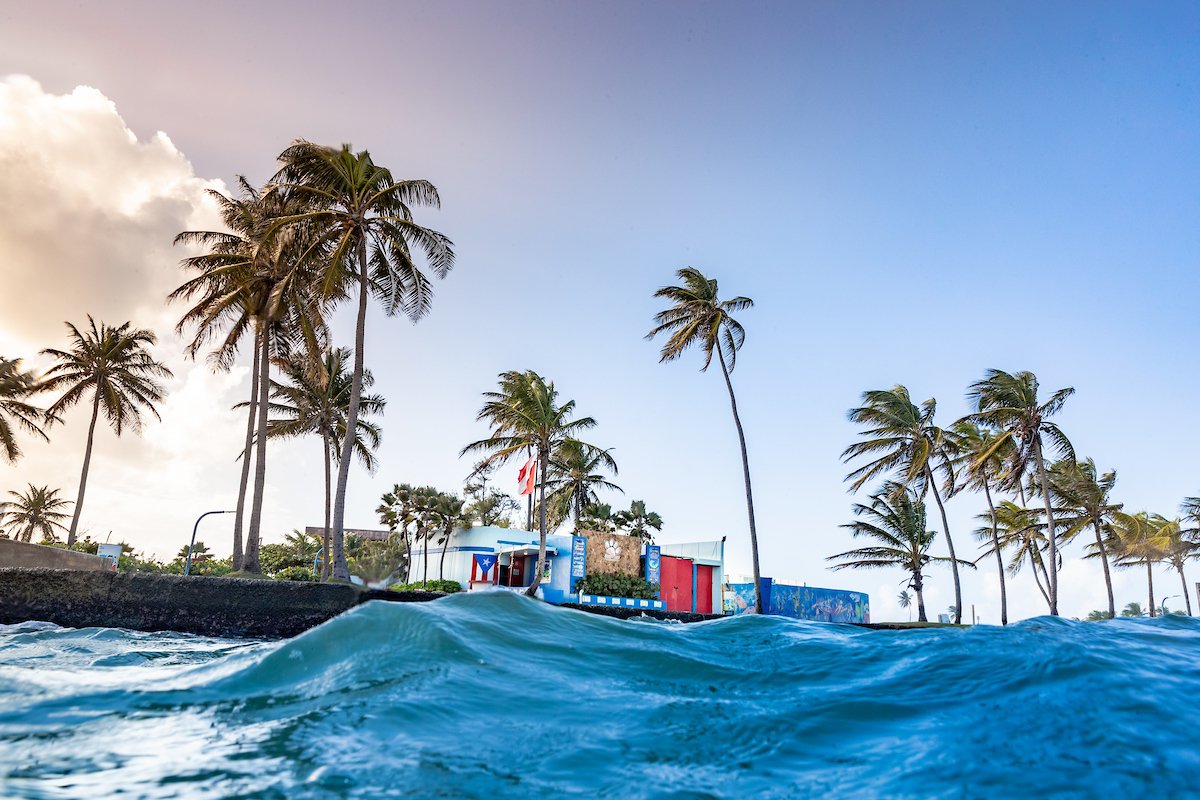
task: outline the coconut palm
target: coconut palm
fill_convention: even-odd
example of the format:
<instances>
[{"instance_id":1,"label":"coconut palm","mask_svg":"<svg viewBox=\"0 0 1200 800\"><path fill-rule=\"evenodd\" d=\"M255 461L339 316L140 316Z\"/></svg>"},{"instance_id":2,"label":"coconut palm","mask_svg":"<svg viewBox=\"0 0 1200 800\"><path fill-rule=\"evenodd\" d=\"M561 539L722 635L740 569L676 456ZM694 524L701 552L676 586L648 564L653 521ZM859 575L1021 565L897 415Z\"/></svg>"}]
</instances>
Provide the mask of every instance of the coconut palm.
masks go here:
<instances>
[{"instance_id":1,"label":"coconut palm","mask_svg":"<svg viewBox=\"0 0 1200 800\"><path fill-rule=\"evenodd\" d=\"M1001 614L1002 625L1007 625L1007 598L1004 561L998 535L995 506L991 490L1002 478L1005 462L1011 455L1011 448L994 448L996 433L965 420L956 422L949 433L948 439L955 467L965 480L958 484L957 491L967 488L982 489L988 504L993 549L997 563L1000 584Z\"/></svg>"},{"instance_id":2,"label":"coconut palm","mask_svg":"<svg viewBox=\"0 0 1200 800\"><path fill-rule=\"evenodd\" d=\"M576 527L576 531L590 531L602 533L611 533L616 532L618 525L617 515L612 511L611 505L603 503L591 503L583 509L581 518Z\"/></svg>"},{"instance_id":3,"label":"coconut palm","mask_svg":"<svg viewBox=\"0 0 1200 800\"><path fill-rule=\"evenodd\" d=\"M1200 543L1191 540L1182 528L1179 520L1174 520L1160 526L1159 533L1166 540L1162 550L1161 559L1177 571L1180 577L1188 616L1192 616L1192 608L1184 568L1186 560L1200 558Z\"/></svg>"},{"instance_id":4,"label":"coconut palm","mask_svg":"<svg viewBox=\"0 0 1200 800\"><path fill-rule=\"evenodd\" d=\"M865 456L871 460L847 474L845 480L851 483L850 491L856 491L869 480L889 475L899 477L898 485L915 489L918 499L923 499L927 490L931 491L939 510L950 556L954 586L956 608L962 609L961 587L956 554L935 473L943 472L948 492L954 492L954 477L949 441L944 431L933 424L937 400L927 399L919 407L913 403L906 387L898 385L889 390L875 390L864 392L861 406L850 410L847 415L851 422L868 426L860 435L864 439L852 444L843 451L842 458L847 462ZM956 624L961 622L961 611L955 618Z\"/></svg>"},{"instance_id":5,"label":"coconut palm","mask_svg":"<svg viewBox=\"0 0 1200 800\"><path fill-rule=\"evenodd\" d=\"M759 551L747 450L744 433L730 376L736 364L737 353L744 343L745 336L744 327L731 315L754 306L750 298L740 296L725 300L720 299L717 280L708 278L695 268L687 267L676 272L681 285L661 287L653 296L669 300L673 305L655 315L654 325L645 338L652 339L660 333L668 336L660 352L660 363L677 359L693 346L700 349L705 359L700 371L707 371L715 353L727 388L741 452L750 534L756 613L763 613Z\"/></svg>"},{"instance_id":6,"label":"coconut palm","mask_svg":"<svg viewBox=\"0 0 1200 800\"><path fill-rule=\"evenodd\" d=\"M1043 552L1047 545L1045 526L1038 511L1025 508L1006 500L996 504L992 510L976 517L986 523L973 532L985 548L983 555L993 554L995 547L1009 554L1007 573L1013 577L1019 575L1027 561L1030 565L1037 587L1049 607L1048 578Z\"/></svg>"},{"instance_id":7,"label":"coconut palm","mask_svg":"<svg viewBox=\"0 0 1200 800\"><path fill-rule=\"evenodd\" d=\"M354 361L347 429L356 430L360 409L365 351L366 312L370 295L381 301L387 315L402 312L415 322L431 310L432 285L413 257L414 248L423 251L431 272L443 278L453 266L455 258L451 241L444 235L413 221L412 206L440 206L439 194L433 184L423 180L396 180L388 169L375 165L368 151L354 152L348 144L334 149L298 139L279 156L283 165L272 181L311 205L312 209L279 218L277 225L284 227L301 226L311 238L306 254L322 266L318 285L321 299L329 304L357 294L358 301ZM352 439L346 438L340 458L332 524L335 542L342 534L346 491L351 457ZM335 562L334 577L346 579L349 573Z\"/></svg>"},{"instance_id":8,"label":"coconut palm","mask_svg":"<svg viewBox=\"0 0 1200 800\"><path fill-rule=\"evenodd\" d=\"M630 535L644 540L649 543L653 542L654 534L650 531L661 531L663 524L663 519L657 513L647 511L646 504L644 500L633 500L629 510L619 512L614 516L618 527L627 531Z\"/></svg>"},{"instance_id":9,"label":"coconut palm","mask_svg":"<svg viewBox=\"0 0 1200 800\"><path fill-rule=\"evenodd\" d=\"M117 437L130 427L136 434L141 432L143 410L160 419L155 403L161 402L165 396L163 386L155 379L172 377L172 371L153 358L148 349L156 343L156 337L150 330L133 328L130 321L114 328L102 323L98 326L89 314L87 328L83 331L67 322L72 346L69 350L45 349L42 354L55 358L55 362L43 378L42 389L48 392L62 391L62 395L47 409L47 414L56 418L90 394L92 411L78 493L67 541L68 547L74 544L84 499L93 447L95 426L102 410Z\"/></svg>"},{"instance_id":10,"label":"coconut palm","mask_svg":"<svg viewBox=\"0 0 1200 800\"><path fill-rule=\"evenodd\" d=\"M1129 602L1121 612L1121 616L1128 617L1141 617L1146 616L1146 612L1142 608L1138 602Z\"/></svg>"},{"instance_id":11,"label":"coconut palm","mask_svg":"<svg viewBox=\"0 0 1200 800\"><path fill-rule=\"evenodd\" d=\"M49 441L42 425L47 421L43 410L27 402L28 398L40 390L39 383L34 373L21 370L21 359L8 359L0 356L0 452L9 463L15 463L22 454L16 440L16 428L22 428L28 433Z\"/></svg>"},{"instance_id":12,"label":"coconut palm","mask_svg":"<svg viewBox=\"0 0 1200 800\"><path fill-rule=\"evenodd\" d=\"M441 545L441 553L439 561L438 580L444 580L444 563L450 537L455 529L468 528L472 525L471 515L465 512L465 501L452 493L440 493L431 508L439 528L437 543Z\"/></svg>"},{"instance_id":13,"label":"coconut palm","mask_svg":"<svg viewBox=\"0 0 1200 800\"><path fill-rule=\"evenodd\" d=\"M65 510L72 504L59 496L59 490L43 486L37 487L30 483L24 494L11 490L7 493L14 499L0 503L0 526L16 540L29 543L36 532L43 539L56 539L55 529L62 531L69 530L61 522L69 517Z\"/></svg>"},{"instance_id":14,"label":"coconut palm","mask_svg":"<svg viewBox=\"0 0 1200 800\"><path fill-rule=\"evenodd\" d=\"M908 621L911 621L911 611L912 597L907 590L903 590L899 593L898 602L901 608L908 610Z\"/></svg>"},{"instance_id":15,"label":"coconut palm","mask_svg":"<svg viewBox=\"0 0 1200 800\"><path fill-rule=\"evenodd\" d=\"M175 243L204 247L204 253L183 260L182 265L195 274L172 293L168 299L191 302L175 329L181 334L194 327L193 337L185 351L193 358L212 340L217 345L207 358L214 369L228 371L234 364L243 339L250 333L253 353L248 409L234 526L233 569L259 572L257 555L265 479L268 378L271 353L286 351L289 338L302 339L310 352L321 352L325 309L311 287L315 282L310 260L303 261L296 256L307 245L300 227L276 231L275 220L305 210L304 199L276 189L259 190L239 177L240 197L234 199L210 190L228 231L186 231L176 236ZM252 452L256 455L249 529L244 549L245 504Z\"/></svg>"},{"instance_id":16,"label":"coconut palm","mask_svg":"<svg viewBox=\"0 0 1200 800\"><path fill-rule=\"evenodd\" d=\"M1114 512L1120 511L1123 505L1110 502L1110 496L1116 480L1116 471L1110 471L1098 476L1094 461L1090 459L1084 462L1061 460L1051 465L1046 471L1057 512L1066 524L1064 537L1071 538L1089 526L1095 535L1095 544L1089 547L1093 555L1101 560L1108 598L1109 614L1112 618L1116 613L1108 553L1105 543L1105 530Z\"/></svg>"},{"instance_id":17,"label":"coconut palm","mask_svg":"<svg viewBox=\"0 0 1200 800\"><path fill-rule=\"evenodd\" d=\"M556 527L568 517L572 518L577 526L585 506L598 501L597 489L623 492L621 488L607 479L605 471L615 476L618 470L610 450L602 449L568 438L551 455L548 477L546 500L551 518L551 527Z\"/></svg>"},{"instance_id":18,"label":"coconut palm","mask_svg":"<svg viewBox=\"0 0 1200 800\"><path fill-rule=\"evenodd\" d=\"M1049 536L1049 593L1051 615L1058 615L1057 593L1058 551L1057 532L1046 470L1045 448L1048 440L1051 450L1072 461L1076 461L1073 447L1063 432L1048 419L1060 410L1074 389L1066 388L1056 391L1043 404L1038 397L1038 380L1032 372L1024 371L1013 374L990 368L983 379L972 384L967 397L976 404L977 412L966 417L970 421L999 431L994 447L1015 446L1007 473L1006 486L1019 486L1024 476L1032 470L1036 473L1038 489L1043 498Z\"/></svg>"},{"instance_id":19,"label":"coconut palm","mask_svg":"<svg viewBox=\"0 0 1200 800\"><path fill-rule=\"evenodd\" d=\"M1161 559L1178 524L1159 515L1140 512L1133 514L1113 512L1109 530L1114 547L1110 548L1118 556L1115 562L1118 567L1132 567L1144 565L1147 573L1150 617L1156 616L1153 586L1153 564Z\"/></svg>"},{"instance_id":20,"label":"coconut palm","mask_svg":"<svg viewBox=\"0 0 1200 800\"><path fill-rule=\"evenodd\" d=\"M352 388L352 377L348 368L352 352L345 348L329 348L315 369L307 352L276 360L276 365L286 382L272 380L270 411L275 417L268 420L268 437L285 438L315 434L321 437L325 483L325 516L322 578L329 578L331 562L348 571L343 537L335 537L330 547L330 520L332 508L331 463L341 457ZM380 446L381 428L366 417L383 413L387 401L380 395L367 393L360 398L359 416L352 449L368 472L374 472L377 462L374 453ZM369 390L375 380L370 369L363 369L362 387Z\"/></svg>"},{"instance_id":21,"label":"coconut palm","mask_svg":"<svg viewBox=\"0 0 1200 800\"><path fill-rule=\"evenodd\" d=\"M526 593L530 596L535 595L545 567L547 524L546 492L551 455L569 439L578 439L578 433L595 426L595 420L590 417L572 419L575 412L575 400L560 402L553 382L548 382L531 370L523 372L510 371L499 375L499 391L484 393L485 402L476 418L492 426L490 438L474 442L464 447L460 454L477 453L486 454L480 464L485 467L504 462L515 456L533 452L539 472L539 556L532 582Z\"/></svg>"},{"instance_id":22,"label":"coconut palm","mask_svg":"<svg viewBox=\"0 0 1200 800\"><path fill-rule=\"evenodd\" d=\"M848 568L903 568L909 573L908 586L915 592L918 610L918 621L927 622L923 595L926 565L935 562L944 562L950 559L930 555L929 550L937 536L936 531L927 530L925 505L914 491L901 484L888 482L876 493L872 495L870 505L856 503L852 506L854 514L861 519L840 526L849 529L854 536L874 540L877 544L829 556L827 560L841 560L830 569L838 570ZM974 567L970 562L960 562L965 566Z\"/></svg>"}]
</instances>

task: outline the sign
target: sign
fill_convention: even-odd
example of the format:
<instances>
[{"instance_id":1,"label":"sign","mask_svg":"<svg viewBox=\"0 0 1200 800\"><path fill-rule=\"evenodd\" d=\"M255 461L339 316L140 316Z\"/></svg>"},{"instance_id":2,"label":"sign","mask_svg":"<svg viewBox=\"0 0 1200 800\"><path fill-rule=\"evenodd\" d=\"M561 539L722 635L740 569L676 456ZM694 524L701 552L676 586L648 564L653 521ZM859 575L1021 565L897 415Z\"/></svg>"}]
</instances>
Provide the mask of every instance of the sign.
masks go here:
<instances>
[{"instance_id":1,"label":"sign","mask_svg":"<svg viewBox=\"0 0 1200 800\"><path fill-rule=\"evenodd\" d=\"M570 577L573 579L580 579L586 576L586 571L587 541L585 537L579 536L573 536L571 562L571 570Z\"/></svg>"},{"instance_id":2,"label":"sign","mask_svg":"<svg viewBox=\"0 0 1200 800\"><path fill-rule=\"evenodd\" d=\"M488 573L496 564L498 558L496 554L475 554L474 559L479 569L481 579L488 580Z\"/></svg>"},{"instance_id":3,"label":"sign","mask_svg":"<svg viewBox=\"0 0 1200 800\"><path fill-rule=\"evenodd\" d=\"M541 579L541 583L550 583L552 574L552 565L550 559L547 557L543 565L543 570Z\"/></svg>"},{"instance_id":4,"label":"sign","mask_svg":"<svg viewBox=\"0 0 1200 800\"><path fill-rule=\"evenodd\" d=\"M659 546L655 545L648 545L646 549L645 568L645 579L652 584L661 584L661 550Z\"/></svg>"},{"instance_id":5,"label":"sign","mask_svg":"<svg viewBox=\"0 0 1200 800\"><path fill-rule=\"evenodd\" d=\"M107 569L116 572L118 562L124 548L119 544L99 544L97 554L101 558L105 560Z\"/></svg>"}]
</instances>

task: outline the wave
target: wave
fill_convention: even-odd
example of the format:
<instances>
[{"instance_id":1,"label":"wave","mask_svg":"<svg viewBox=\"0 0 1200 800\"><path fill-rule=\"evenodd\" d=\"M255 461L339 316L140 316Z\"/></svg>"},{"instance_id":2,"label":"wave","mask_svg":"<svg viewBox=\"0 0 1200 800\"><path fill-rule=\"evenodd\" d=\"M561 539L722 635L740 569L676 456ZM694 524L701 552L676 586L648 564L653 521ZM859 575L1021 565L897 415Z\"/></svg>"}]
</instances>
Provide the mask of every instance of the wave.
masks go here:
<instances>
[{"instance_id":1,"label":"wave","mask_svg":"<svg viewBox=\"0 0 1200 800\"><path fill-rule=\"evenodd\" d=\"M10 626L0 634L0 795L26 797L98 797L120 789L134 797L355 797L472 798L550 795L593 798L812 797L1193 797L1200 775L1191 710L1200 696L1200 620L1179 617L1085 623L1042 617L1006 627L885 631L752 615L688 625L608 619L499 592L454 596L427 604L368 603L288 641L268 643L106 630Z\"/></svg>"}]
</instances>

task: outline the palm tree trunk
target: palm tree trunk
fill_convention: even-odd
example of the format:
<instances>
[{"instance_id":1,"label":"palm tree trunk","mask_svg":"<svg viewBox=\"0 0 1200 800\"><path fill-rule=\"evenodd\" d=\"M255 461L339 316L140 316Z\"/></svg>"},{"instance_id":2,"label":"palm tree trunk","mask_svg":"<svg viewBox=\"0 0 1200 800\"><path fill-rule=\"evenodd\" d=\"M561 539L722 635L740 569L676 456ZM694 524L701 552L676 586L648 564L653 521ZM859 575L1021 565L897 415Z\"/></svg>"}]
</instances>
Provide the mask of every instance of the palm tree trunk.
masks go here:
<instances>
[{"instance_id":1,"label":"palm tree trunk","mask_svg":"<svg viewBox=\"0 0 1200 800\"><path fill-rule=\"evenodd\" d=\"M1007 625L1007 608L1005 570L998 535L998 529L995 509L987 481L985 477L982 482L988 504L992 526L992 541L997 560L1000 583L1001 609L1002 625Z\"/></svg>"},{"instance_id":2,"label":"palm tree trunk","mask_svg":"<svg viewBox=\"0 0 1200 800\"><path fill-rule=\"evenodd\" d=\"M928 622L923 596L923 589L921 585L917 585L915 581L913 587L916 596L918 611L918 622ZM910 613L910 620L911 618L911 611Z\"/></svg>"},{"instance_id":3,"label":"palm tree trunk","mask_svg":"<svg viewBox=\"0 0 1200 800\"><path fill-rule=\"evenodd\" d=\"M349 574L344 548L344 528L345 500L349 470L353 456L353 448L359 412L364 364L365 334L366 317L369 295L368 272L366 239L362 238L359 243L359 292L356 324L354 364L350 402L346 420L346 435L342 447L333 512L333 538L334 558L333 573L336 580L349 580Z\"/></svg>"},{"instance_id":4,"label":"palm tree trunk","mask_svg":"<svg viewBox=\"0 0 1200 800\"><path fill-rule=\"evenodd\" d=\"M429 545L429 535L430 531L427 529L422 537L423 541L422 561L423 563L423 573L422 588L426 587L428 579Z\"/></svg>"},{"instance_id":5,"label":"palm tree trunk","mask_svg":"<svg viewBox=\"0 0 1200 800\"><path fill-rule=\"evenodd\" d=\"M1187 613L1190 618L1192 615L1192 609L1185 575L1181 564L1177 566L1177 570L1180 576L1183 590L1183 594L1185 601Z\"/></svg>"},{"instance_id":6,"label":"palm tree trunk","mask_svg":"<svg viewBox=\"0 0 1200 800\"><path fill-rule=\"evenodd\" d=\"M1030 550L1029 558L1036 584L1040 592L1047 603L1049 608L1050 598L1048 592L1043 586L1038 568L1041 561L1039 556L1035 556L1034 552ZM1044 572L1044 563L1042 566Z\"/></svg>"},{"instance_id":7,"label":"palm tree trunk","mask_svg":"<svg viewBox=\"0 0 1200 800\"><path fill-rule=\"evenodd\" d=\"M1148 581L1149 605L1149 614L1152 618L1156 616L1156 611L1154 601L1153 583L1152 566L1152 562L1147 557L1146 562Z\"/></svg>"},{"instance_id":8,"label":"palm tree trunk","mask_svg":"<svg viewBox=\"0 0 1200 800\"><path fill-rule=\"evenodd\" d=\"M79 487L71 524L68 534L67 547L73 546L76 541L77 533L87 482L94 440L94 431L98 417L100 397L97 390L94 398L92 419L90 423Z\"/></svg>"},{"instance_id":9,"label":"palm tree trunk","mask_svg":"<svg viewBox=\"0 0 1200 800\"><path fill-rule=\"evenodd\" d=\"M761 614L765 613L761 591L761 577L758 544L747 450L743 428L737 408L735 396L727 366L719 345L716 349L730 399L731 407L738 435L743 468L751 544L756 613Z\"/></svg>"},{"instance_id":10,"label":"palm tree trunk","mask_svg":"<svg viewBox=\"0 0 1200 800\"><path fill-rule=\"evenodd\" d=\"M1050 599L1050 612L1054 617L1059 615L1057 603L1058 597L1058 587L1057 574L1058 570L1057 547L1057 538L1053 513L1041 444L1040 432L1035 435L1034 441L1040 488L1043 497L1048 526L1047 536L1049 541L1049 559L1048 584Z\"/></svg>"},{"instance_id":11,"label":"palm tree trunk","mask_svg":"<svg viewBox=\"0 0 1200 800\"><path fill-rule=\"evenodd\" d=\"M261 519L265 488L267 422L269 407L269 396L270 336L269 325L264 322L261 333L261 347L259 361L257 424L255 447L255 473L249 527L245 544L242 569L246 572L260 573L259 550L261 539Z\"/></svg>"},{"instance_id":12,"label":"palm tree trunk","mask_svg":"<svg viewBox=\"0 0 1200 800\"><path fill-rule=\"evenodd\" d=\"M439 572L438 577L439 581L444 580L444 563L449 541L452 531L452 526L448 526L444 533L444 537L439 566Z\"/></svg>"},{"instance_id":13,"label":"palm tree trunk","mask_svg":"<svg viewBox=\"0 0 1200 800\"><path fill-rule=\"evenodd\" d=\"M931 468L926 464L926 477L933 494L939 510L950 555L955 594L955 624L961 624L962 610L961 586L957 560L943 503L937 488L936 480Z\"/></svg>"},{"instance_id":14,"label":"palm tree trunk","mask_svg":"<svg viewBox=\"0 0 1200 800\"><path fill-rule=\"evenodd\" d=\"M546 559L547 521L545 505L545 487L548 474L549 448L545 446L539 456L540 468L539 507L539 530L540 534L538 558L533 579L525 594L530 597L536 596L536 591L540 583Z\"/></svg>"},{"instance_id":15,"label":"palm tree trunk","mask_svg":"<svg viewBox=\"0 0 1200 800\"><path fill-rule=\"evenodd\" d=\"M322 545L322 559L321 578L324 582L329 579L331 568L330 539L331 497L331 460L332 456L330 445L329 432L327 428L323 428L322 433L324 471L325 507L324 523Z\"/></svg>"},{"instance_id":16,"label":"palm tree trunk","mask_svg":"<svg viewBox=\"0 0 1200 800\"><path fill-rule=\"evenodd\" d=\"M1106 549L1104 545L1100 525L1098 521L1093 520L1093 525L1096 536L1096 541L1101 558L1106 585L1109 607L1110 619L1116 616L1113 590L1109 564Z\"/></svg>"},{"instance_id":17,"label":"palm tree trunk","mask_svg":"<svg viewBox=\"0 0 1200 800\"><path fill-rule=\"evenodd\" d=\"M251 389L248 407L244 445L241 457L241 466L238 497L235 514L232 568L235 572L242 570L244 557L243 550L243 530L245 502L248 484L258 399L259 370L261 354L260 331L256 322L254 339L251 378Z\"/></svg>"}]
</instances>

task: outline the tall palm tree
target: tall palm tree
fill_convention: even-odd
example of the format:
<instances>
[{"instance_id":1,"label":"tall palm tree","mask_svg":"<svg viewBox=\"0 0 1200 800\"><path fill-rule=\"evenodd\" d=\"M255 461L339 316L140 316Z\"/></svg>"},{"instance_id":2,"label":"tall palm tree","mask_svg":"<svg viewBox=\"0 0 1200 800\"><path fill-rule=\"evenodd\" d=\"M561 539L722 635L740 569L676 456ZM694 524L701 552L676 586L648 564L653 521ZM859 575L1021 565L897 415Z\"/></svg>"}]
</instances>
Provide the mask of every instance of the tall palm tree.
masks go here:
<instances>
[{"instance_id":1,"label":"tall palm tree","mask_svg":"<svg viewBox=\"0 0 1200 800\"><path fill-rule=\"evenodd\" d=\"M47 414L56 418L91 393L92 412L77 498L67 540L68 546L74 545L84 499L93 447L95 426L102 410L111 428L119 437L128 427L140 434L144 409L160 420L155 404L164 400L164 389L157 379L172 377L172 371L153 358L148 349L157 342L151 330L133 328L130 321L114 328L102 323L98 326L89 314L88 328L81 332L74 324L67 323L72 344L69 350L47 349L41 352L56 359L41 384L45 392L64 392L47 410Z\"/></svg>"},{"instance_id":2,"label":"tall palm tree","mask_svg":"<svg viewBox=\"0 0 1200 800\"><path fill-rule=\"evenodd\" d=\"M1048 440L1052 449L1071 461L1076 461L1073 447L1063 432L1048 419L1060 410L1074 389L1069 387L1056 391L1042 404L1038 397L1038 380L1032 372L1024 371L1012 374L996 369L988 369L983 379L972 384L967 397L976 404L977 412L966 417L969 421L996 429L999 433L994 446L998 448L1012 443L1016 447L1008 473L1008 486L1019 486L1024 475L1031 470L1035 470L1038 490L1043 496L1049 539L1049 582L1050 614L1058 615L1057 590L1058 557L1057 532L1046 470L1045 447L1044 439Z\"/></svg>"},{"instance_id":3,"label":"tall palm tree","mask_svg":"<svg viewBox=\"0 0 1200 800\"><path fill-rule=\"evenodd\" d=\"M312 205L312 209L279 218L278 226L301 226L312 236L306 252L321 264L320 297L329 304L357 294L358 302L352 383L346 429L356 430L360 409L364 364L366 315L369 295L380 299L388 316L401 311L415 322L431 310L432 285L413 257L413 249L422 250L433 273L442 278L452 269L455 257L451 241L444 235L414 222L412 206L440 206L440 198L434 185L424 180L396 180L389 170L374 163L368 151L354 152L348 144L334 149L298 139L279 156L282 167L272 181ZM342 535L352 439L346 438L340 460L332 523L335 542ZM334 572L338 579L348 579L348 570L335 563Z\"/></svg>"},{"instance_id":4,"label":"tall palm tree","mask_svg":"<svg viewBox=\"0 0 1200 800\"><path fill-rule=\"evenodd\" d=\"M630 535L652 543L654 536L651 531L661 531L664 522L661 516L654 512L647 511L646 503L642 500L633 500L628 511L617 512L616 516L618 527L627 530Z\"/></svg>"},{"instance_id":5,"label":"tall palm tree","mask_svg":"<svg viewBox=\"0 0 1200 800\"><path fill-rule=\"evenodd\" d=\"M891 474L899 478L898 485L913 488L922 500L927 490L932 492L940 513L949 553L955 592L956 624L961 623L962 597L957 558L935 473L940 471L945 475L947 491L954 492L954 476L949 445L945 432L933 424L937 400L927 399L919 407L913 403L906 387L898 385L889 390L874 390L863 393L862 406L848 411L849 421L869 427L860 434L864 439L852 444L843 451L842 458L846 462L867 455L871 460L849 473L844 480L851 482L851 491L856 491L869 480Z\"/></svg>"},{"instance_id":6,"label":"tall palm tree","mask_svg":"<svg viewBox=\"0 0 1200 800\"><path fill-rule=\"evenodd\" d=\"M1119 567L1145 566L1147 573L1150 616L1156 616L1153 587L1153 564L1160 560L1170 542L1171 528L1179 525L1156 514L1141 512L1134 514L1114 512L1109 528L1117 558L1115 563Z\"/></svg>"},{"instance_id":7,"label":"tall palm tree","mask_svg":"<svg viewBox=\"0 0 1200 800\"><path fill-rule=\"evenodd\" d=\"M1106 585L1110 618L1117 616L1107 549L1105 542L1105 530L1114 512L1120 511L1123 505L1110 502L1110 496L1116 480L1116 471L1110 471L1098 476L1094 461L1076 462L1064 459L1053 463L1046 471L1054 501L1066 525L1064 536L1072 537L1087 527L1092 527L1096 542L1090 548L1101 561Z\"/></svg>"},{"instance_id":8,"label":"tall palm tree","mask_svg":"<svg viewBox=\"0 0 1200 800\"><path fill-rule=\"evenodd\" d=\"M1200 557L1200 543L1192 540L1187 535L1191 532L1183 530L1179 520L1173 520L1159 526L1159 534L1165 541L1162 549L1161 560L1175 569L1180 577L1188 616L1192 616L1192 608L1184 569L1186 561Z\"/></svg>"},{"instance_id":9,"label":"tall palm tree","mask_svg":"<svg viewBox=\"0 0 1200 800\"><path fill-rule=\"evenodd\" d=\"M908 586L915 592L918 609L918 621L927 622L924 598L925 567L931 563L951 560L931 555L929 551L936 537L936 531L927 530L925 505L914 491L901 484L888 482L876 493L872 495L870 505L855 503L852 508L858 519L841 527L850 529L852 535L873 540L876 544L826 557L829 561L842 560L830 568L836 570L848 568L902 568L909 573ZM970 562L961 562L966 566L974 567Z\"/></svg>"},{"instance_id":10,"label":"tall palm tree","mask_svg":"<svg viewBox=\"0 0 1200 800\"><path fill-rule=\"evenodd\" d=\"M216 347L207 358L214 369L228 371L234 364L243 339L251 334L253 352L249 401L234 526L233 569L259 572L257 555L265 479L265 442L270 354L285 349L289 338L301 339L311 352L319 352L323 335L325 307L311 289L314 282L312 260L301 261L296 254L307 245L300 226L284 231L274 229L276 219L305 210L304 199L276 189L259 190L239 177L240 197L233 199L213 190L209 195L216 201L227 231L188 231L178 234L174 243L204 247L204 253L182 260L183 267L196 274L171 293L168 299L192 302L175 329L182 335L190 327L196 329L186 351L193 359L208 342L216 339ZM243 550L245 509L252 452L256 457L248 536Z\"/></svg>"},{"instance_id":11,"label":"tall palm tree","mask_svg":"<svg viewBox=\"0 0 1200 800\"><path fill-rule=\"evenodd\" d=\"M993 554L996 548L1008 555L1007 573L1011 578L1019 575L1027 561L1030 565L1037 588L1049 607L1048 579L1043 552L1047 545L1045 526L1039 511L1022 507L1010 501L1005 500L996 504L993 510L977 517L987 524L974 530L975 537L984 548L983 556Z\"/></svg>"},{"instance_id":12,"label":"tall palm tree","mask_svg":"<svg viewBox=\"0 0 1200 800\"><path fill-rule=\"evenodd\" d=\"M567 439L578 439L578 433L595 426L595 420L590 417L572 418L575 412L575 400L560 402L553 382L548 382L535 372L530 370L523 372L512 371L500 374L499 391L484 393L485 402L476 418L492 426L490 438L474 442L464 447L460 454L478 453L486 454L481 463L482 467L502 463L515 456L530 452L534 453L540 476L538 481L539 531L540 537L538 563L527 594L534 597L545 567L547 524L546 490L551 456Z\"/></svg>"},{"instance_id":13,"label":"tall palm tree","mask_svg":"<svg viewBox=\"0 0 1200 800\"><path fill-rule=\"evenodd\" d=\"M7 493L14 499L0 503L0 523L17 541L30 542L34 533L39 533L43 539L55 539L55 530L68 531L67 527L61 523L70 516L64 511L70 505L70 501L60 498L58 489L51 490L48 486L37 487L28 483L28 488L24 494L11 490Z\"/></svg>"},{"instance_id":14,"label":"tall palm tree","mask_svg":"<svg viewBox=\"0 0 1200 800\"><path fill-rule=\"evenodd\" d=\"M597 489L623 492L621 488L607 479L605 471L615 476L619 470L610 450L597 448L574 439L566 439L551 455L547 486L547 500L552 518L551 527L555 527L570 516L578 526L584 507L598 500Z\"/></svg>"},{"instance_id":15,"label":"tall palm tree","mask_svg":"<svg viewBox=\"0 0 1200 800\"><path fill-rule=\"evenodd\" d=\"M352 377L348 368L352 353L346 348L328 348L316 370L308 353L300 353L276 360L276 366L288 382L271 381L271 413L277 416L268 420L268 436L284 438L315 434L321 437L325 483L325 516L322 578L329 578L331 563L348 572L343 536L334 537L330 548L330 522L332 506L331 464L341 457L351 397ZM368 472L374 472L377 463L374 453L381 441L381 428L366 418L383 413L387 401L379 394L366 394L360 397L360 407L352 449ZM362 387L369 390L375 380L370 369L363 369Z\"/></svg>"},{"instance_id":16,"label":"tall palm tree","mask_svg":"<svg viewBox=\"0 0 1200 800\"><path fill-rule=\"evenodd\" d=\"M720 299L717 280L708 278L692 266L677 271L680 285L661 287L653 296L668 300L672 305L657 314L646 338L652 339L661 333L668 336L660 352L660 363L678 359L692 346L698 347L705 356L701 371L708 371L715 352L727 388L741 452L750 535L756 612L763 613L759 551L750 474L745 436L730 375L736 364L737 353L744 343L745 331L732 314L751 308L754 301L741 295L724 301Z\"/></svg>"},{"instance_id":17,"label":"tall palm tree","mask_svg":"<svg viewBox=\"0 0 1200 800\"><path fill-rule=\"evenodd\" d=\"M1007 598L1004 560L999 540L995 506L990 488L1002 478L1005 460L1012 454L1004 448L993 449L995 433L965 420L960 420L953 425L948 437L954 465L966 479L955 488L959 491L966 488L982 489L988 504L993 549L997 563L1000 584L1001 614L1002 625L1007 625Z\"/></svg>"},{"instance_id":18,"label":"tall palm tree","mask_svg":"<svg viewBox=\"0 0 1200 800\"><path fill-rule=\"evenodd\" d=\"M28 433L49 441L42 425L47 421L43 410L27 402L28 398L40 390L39 383L35 374L21 370L21 359L8 359L0 356L0 452L9 463L15 463L22 453L16 441L15 428L22 428Z\"/></svg>"}]
</instances>

